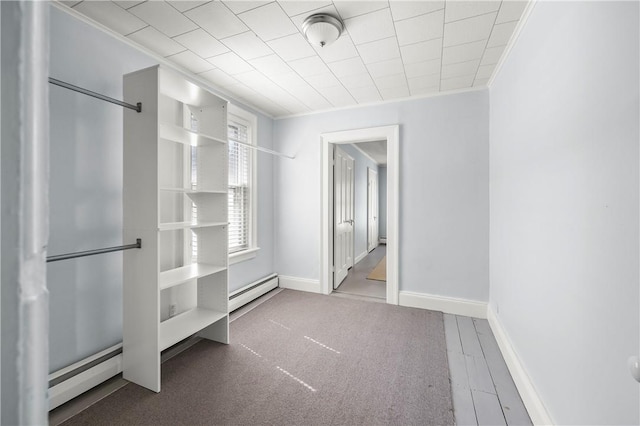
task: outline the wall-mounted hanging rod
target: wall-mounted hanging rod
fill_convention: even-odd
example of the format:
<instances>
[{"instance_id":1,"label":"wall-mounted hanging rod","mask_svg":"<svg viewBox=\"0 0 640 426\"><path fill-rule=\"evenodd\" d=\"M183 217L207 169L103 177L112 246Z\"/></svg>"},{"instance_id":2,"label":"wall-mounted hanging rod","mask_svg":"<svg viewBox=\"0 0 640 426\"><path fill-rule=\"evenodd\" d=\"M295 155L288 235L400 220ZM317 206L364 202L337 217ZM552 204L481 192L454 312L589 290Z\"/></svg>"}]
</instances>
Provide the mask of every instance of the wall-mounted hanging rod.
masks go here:
<instances>
[{"instance_id":1,"label":"wall-mounted hanging rod","mask_svg":"<svg viewBox=\"0 0 640 426\"><path fill-rule=\"evenodd\" d=\"M139 113L142 105L139 101L136 105L131 104L109 97L74 85L54 78L49 77L48 82L52 84L74 91L106 101L127 108L134 110Z\"/></svg>"},{"instance_id":2,"label":"wall-mounted hanging rod","mask_svg":"<svg viewBox=\"0 0 640 426\"><path fill-rule=\"evenodd\" d=\"M69 259L111 252L137 248L141 248L141 241L142 241L139 237L134 244L125 245L106 248L85 251L73 253L64 254L52 256L47 257L47 262L51 262Z\"/></svg>"},{"instance_id":3,"label":"wall-mounted hanging rod","mask_svg":"<svg viewBox=\"0 0 640 426\"><path fill-rule=\"evenodd\" d=\"M237 143L237 144L245 146L252 149L274 155L289 159L295 159L295 157L290 156L270 149L261 147L244 142L236 141L238 140L233 140L233 142Z\"/></svg>"}]
</instances>

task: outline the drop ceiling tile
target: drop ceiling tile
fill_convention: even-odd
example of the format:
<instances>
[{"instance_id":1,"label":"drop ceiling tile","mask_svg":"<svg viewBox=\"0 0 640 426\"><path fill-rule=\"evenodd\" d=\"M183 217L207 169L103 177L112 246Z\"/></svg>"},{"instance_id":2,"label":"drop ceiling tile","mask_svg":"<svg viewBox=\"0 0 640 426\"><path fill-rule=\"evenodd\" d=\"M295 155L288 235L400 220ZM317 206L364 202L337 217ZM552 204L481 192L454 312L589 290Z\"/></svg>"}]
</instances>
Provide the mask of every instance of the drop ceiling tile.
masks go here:
<instances>
[{"instance_id":1,"label":"drop ceiling tile","mask_svg":"<svg viewBox=\"0 0 640 426\"><path fill-rule=\"evenodd\" d=\"M200 74L203 78L221 87L233 85L238 83L238 80L228 74L220 69L212 69L214 70L207 71Z\"/></svg>"},{"instance_id":2,"label":"drop ceiling tile","mask_svg":"<svg viewBox=\"0 0 640 426\"><path fill-rule=\"evenodd\" d=\"M443 64L450 64L478 59L482 58L483 53L486 45L486 40L482 40L477 42L467 43L455 46L447 47L443 49L443 55L442 60Z\"/></svg>"},{"instance_id":3,"label":"drop ceiling tile","mask_svg":"<svg viewBox=\"0 0 640 426\"><path fill-rule=\"evenodd\" d=\"M471 42L488 39L495 21L496 13L488 14L461 20L445 24L444 33L444 41L443 46L446 47Z\"/></svg>"},{"instance_id":4,"label":"drop ceiling tile","mask_svg":"<svg viewBox=\"0 0 640 426\"><path fill-rule=\"evenodd\" d=\"M388 1L343 1L341 0L334 3L342 19L346 19L366 14L389 7Z\"/></svg>"},{"instance_id":5,"label":"drop ceiling tile","mask_svg":"<svg viewBox=\"0 0 640 426\"><path fill-rule=\"evenodd\" d=\"M520 19L525 8L528 2L527 0L512 0L510 1L503 1L502 3L495 23L500 24L505 22L516 21Z\"/></svg>"},{"instance_id":6,"label":"drop ceiling tile","mask_svg":"<svg viewBox=\"0 0 640 426\"><path fill-rule=\"evenodd\" d=\"M290 90L290 93L298 99L307 106L313 110L331 108L331 103L317 91L314 88L307 84L304 85L295 87Z\"/></svg>"},{"instance_id":7,"label":"drop ceiling tile","mask_svg":"<svg viewBox=\"0 0 640 426\"><path fill-rule=\"evenodd\" d=\"M495 65L483 65L485 66L480 66L477 71L477 74L475 75L476 79L490 78L495 68Z\"/></svg>"},{"instance_id":8,"label":"drop ceiling tile","mask_svg":"<svg viewBox=\"0 0 640 426\"><path fill-rule=\"evenodd\" d=\"M266 42L283 60L288 61L313 56L315 55L315 51L302 35L299 33Z\"/></svg>"},{"instance_id":9,"label":"drop ceiling tile","mask_svg":"<svg viewBox=\"0 0 640 426\"><path fill-rule=\"evenodd\" d=\"M213 1L185 12L186 16L195 22L203 29L213 36L218 39L224 38L247 31L249 28L232 13L222 2Z\"/></svg>"},{"instance_id":10,"label":"drop ceiling tile","mask_svg":"<svg viewBox=\"0 0 640 426\"><path fill-rule=\"evenodd\" d=\"M140 30L127 36L131 40L163 56L169 56L185 50L185 47L176 42L164 34L150 26L148 26Z\"/></svg>"},{"instance_id":11,"label":"drop ceiling tile","mask_svg":"<svg viewBox=\"0 0 640 426\"><path fill-rule=\"evenodd\" d=\"M269 1L260 1L238 0L232 0L230 1L226 1L222 2L234 13L237 14L241 13L260 7L269 3Z\"/></svg>"},{"instance_id":12,"label":"drop ceiling tile","mask_svg":"<svg viewBox=\"0 0 640 426\"><path fill-rule=\"evenodd\" d=\"M498 11L500 7L501 1L497 0L495 1L448 1L447 4L445 16L445 22L451 22Z\"/></svg>"},{"instance_id":13,"label":"drop ceiling tile","mask_svg":"<svg viewBox=\"0 0 640 426\"><path fill-rule=\"evenodd\" d=\"M487 47L493 47L500 46L508 44L509 41L517 24L517 21L494 25L490 38L488 42Z\"/></svg>"},{"instance_id":14,"label":"drop ceiling tile","mask_svg":"<svg viewBox=\"0 0 640 426\"><path fill-rule=\"evenodd\" d=\"M113 2L125 9L128 9L139 4L143 3L145 0L128 0L124 1L115 1ZM74 1L72 2L62 2L65 3L73 3L77 4L81 2L79 1Z\"/></svg>"},{"instance_id":15,"label":"drop ceiling tile","mask_svg":"<svg viewBox=\"0 0 640 426\"><path fill-rule=\"evenodd\" d=\"M381 89L380 92L384 100L387 100L408 97L410 93L407 85L405 85L392 88L385 89Z\"/></svg>"},{"instance_id":16,"label":"drop ceiling tile","mask_svg":"<svg viewBox=\"0 0 640 426\"><path fill-rule=\"evenodd\" d=\"M309 1L287 0L279 1L279 3L282 8L289 17L294 16L313 11L317 9L332 5L332 3L330 0L322 1ZM313 13L309 13L310 16Z\"/></svg>"},{"instance_id":17,"label":"drop ceiling tile","mask_svg":"<svg viewBox=\"0 0 640 426\"><path fill-rule=\"evenodd\" d=\"M407 84L407 80L404 73L400 73L402 74L397 74L376 78L375 81L376 86L381 90L385 89L389 89L401 86Z\"/></svg>"},{"instance_id":18,"label":"drop ceiling tile","mask_svg":"<svg viewBox=\"0 0 640 426\"><path fill-rule=\"evenodd\" d=\"M408 78L413 78L428 75L439 74L441 70L441 59L436 59L427 61L409 64L405 64L405 73Z\"/></svg>"},{"instance_id":19,"label":"drop ceiling tile","mask_svg":"<svg viewBox=\"0 0 640 426\"><path fill-rule=\"evenodd\" d=\"M441 74L443 79L447 79L457 77L473 74L474 76L478 68L480 60L474 60L465 62L445 65L442 65L442 70Z\"/></svg>"},{"instance_id":20,"label":"drop ceiling tile","mask_svg":"<svg viewBox=\"0 0 640 426\"><path fill-rule=\"evenodd\" d=\"M368 71L359 56L341 61L333 62L328 64L328 66L336 77L340 78L346 76L350 75L366 73Z\"/></svg>"},{"instance_id":21,"label":"drop ceiling tile","mask_svg":"<svg viewBox=\"0 0 640 426\"><path fill-rule=\"evenodd\" d=\"M295 72L291 71L287 73L269 75L270 79L280 86L284 88L289 87L294 87L310 83L304 79Z\"/></svg>"},{"instance_id":22,"label":"drop ceiling tile","mask_svg":"<svg viewBox=\"0 0 640 426\"><path fill-rule=\"evenodd\" d=\"M274 54L270 54L272 55L265 56L248 61L253 66L259 71L268 76L280 75L292 72L292 69L278 56Z\"/></svg>"},{"instance_id":23,"label":"drop ceiling tile","mask_svg":"<svg viewBox=\"0 0 640 426\"><path fill-rule=\"evenodd\" d=\"M420 91L427 89L430 91L435 87L439 87L440 81L440 74L431 75L411 78L408 79L409 88L412 93Z\"/></svg>"},{"instance_id":24,"label":"drop ceiling tile","mask_svg":"<svg viewBox=\"0 0 640 426\"><path fill-rule=\"evenodd\" d=\"M367 65L369 72L374 79L385 76L390 75L402 73L404 72L404 68L402 60L399 58L391 60Z\"/></svg>"},{"instance_id":25,"label":"drop ceiling tile","mask_svg":"<svg viewBox=\"0 0 640 426\"><path fill-rule=\"evenodd\" d=\"M173 39L201 57L206 58L218 55L229 51L229 49L205 31L200 28L173 38Z\"/></svg>"},{"instance_id":26,"label":"drop ceiling tile","mask_svg":"<svg viewBox=\"0 0 640 426\"><path fill-rule=\"evenodd\" d=\"M442 38L416 43L400 47L403 61L406 64L421 62L428 60L440 58L442 54Z\"/></svg>"},{"instance_id":27,"label":"drop ceiling tile","mask_svg":"<svg viewBox=\"0 0 640 426\"><path fill-rule=\"evenodd\" d=\"M351 89L374 85L374 81L368 73L364 73L360 74L354 74L342 77L340 77L340 81L350 92Z\"/></svg>"},{"instance_id":28,"label":"drop ceiling tile","mask_svg":"<svg viewBox=\"0 0 640 426\"><path fill-rule=\"evenodd\" d=\"M394 25L389 8L385 8L380 10L351 18L344 21L345 27L349 33L354 43L357 45L394 36L395 32Z\"/></svg>"},{"instance_id":29,"label":"drop ceiling tile","mask_svg":"<svg viewBox=\"0 0 640 426\"><path fill-rule=\"evenodd\" d=\"M110 2L97 2L85 1L73 7L74 9L92 19L121 34L126 35L146 27L147 23L115 4Z\"/></svg>"},{"instance_id":30,"label":"drop ceiling tile","mask_svg":"<svg viewBox=\"0 0 640 426\"><path fill-rule=\"evenodd\" d=\"M412 96L416 96L428 94L435 94L439 92L440 90L440 86L438 83L438 85L431 87L420 88L412 90L410 90L410 92Z\"/></svg>"},{"instance_id":31,"label":"drop ceiling tile","mask_svg":"<svg viewBox=\"0 0 640 426\"><path fill-rule=\"evenodd\" d=\"M401 1L396 0L389 2L393 18L396 21L406 19L444 9L445 1Z\"/></svg>"},{"instance_id":32,"label":"drop ceiling tile","mask_svg":"<svg viewBox=\"0 0 640 426\"><path fill-rule=\"evenodd\" d=\"M329 73L320 74L306 77L305 80L313 87L318 90L325 89L331 87L340 86L341 84L339 80L333 74L329 72Z\"/></svg>"},{"instance_id":33,"label":"drop ceiling tile","mask_svg":"<svg viewBox=\"0 0 640 426\"><path fill-rule=\"evenodd\" d=\"M336 107L352 105L356 103L355 99L352 96L342 85L335 85L337 86L326 87L318 90L332 105Z\"/></svg>"},{"instance_id":34,"label":"drop ceiling tile","mask_svg":"<svg viewBox=\"0 0 640 426\"><path fill-rule=\"evenodd\" d=\"M444 37L443 36L443 29L444 11L440 10L427 14L418 16L400 21L395 22L395 26L398 40L400 46Z\"/></svg>"},{"instance_id":35,"label":"drop ceiling tile","mask_svg":"<svg viewBox=\"0 0 640 426\"><path fill-rule=\"evenodd\" d=\"M443 91L463 89L471 87L475 76L473 75L469 75L467 76L457 77L449 79L442 79L440 83L440 90Z\"/></svg>"},{"instance_id":36,"label":"drop ceiling tile","mask_svg":"<svg viewBox=\"0 0 640 426\"><path fill-rule=\"evenodd\" d=\"M221 42L244 59L248 60L272 54L273 52L256 34L251 31L247 31L247 32L235 35L221 40Z\"/></svg>"},{"instance_id":37,"label":"drop ceiling tile","mask_svg":"<svg viewBox=\"0 0 640 426\"><path fill-rule=\"evenodd\" d=\"M185 12L186 11L202 5L208 2L210 0L198 1L179 0L175 1L169 1L168 3L172 5L173 7L181 12Z\"/></svg>"},{"instance_id":38,"label":"drop ceiling tile","mask_svg":"<svg viewBox=\"0 0 640 426\"><path fill-rule=\"evenodd\" d=\"M251 88L261 93L272 93L275 91L281 90L279 87L260 72L255 70L254 70L243 73L235 74L234 78Z\"/></svg>"},{"instance_id":39,"label":"drop ceiling tile","mask_svg":"<svg viewBox=\"0 0 640 426\"><path fill-rule=\"evenodd\" d=\"M306 18L314 14L322 13L331 15L335 17L340 17L332 2L330 4L311 10L301 13L295 15L290 17L291 20L302 34L302 25ZM295 3L304 4L309 3L304 1L294 1Z\"/></svg>"},{"instance_id":40,"label":"drop ceiling tile","mask_svg":"<svg viewBox=\"0 0 640 426\"><path fill-rule=\"evenodd\" d=\"M489 78L484 78L478 79L477 77L474 81L473 86L476 87L481 86L485 86L488 82Z\"/></svg>"},{"instance_id":41,"label":"drop ceiling tile","mask_svg":"<svg viewBox=\"0 0 640 426\"><path fill-rule=\"evenodd\" d=\"M343 34L338 40L329 46L321 47L314 47L315 50L320 57L327 63L338 61L359 56L356 48L348 34Z\"/></svg>"},{"instance_id":42,"label":"drop ceiling tile","mask_svg":"<svg viewBox=\"0 0 640 426\"><path fill-rule=\"evenodd\" d=\"M487 48L484 52L480 65L484 65L497 64L506 46L498 46L496 47Z\"/></svg>"},{"instance_id":43,"label":"drop ceiling tile","mask_svg":"<svg viewBox=\"0 0 640 426\"><path fill-rule=\"evenodd\" d=\"M383 100L377 88L373 85L369 85L361 87L354 88L350 88L349 91L358 103L364 103L380 101Z\"/></svg>"},{"instance_id":44,"label":"drop ceiling tile","mask_svg":"<svg viewBox=\"0 0 640 426\"><path fill-rule=\"evenodd\" d=\"M240 14L237 16L256 33L262 40L266 41L297 33L298 30L278 4L274 2Z\"/></svg>"},{"instance_id":45,"label":"drop ceiling tile","mask_svg":"<svg viewBox=\"0 0 640 426\"><path fill-rule=\"evenodd\" d=\"M127 10L170 37L174 37L192 30L196 29L197 25L164 1L150 1L138 5Z\"/></svg>"},{"instance_id":46,"label":"drop ceiling tile","mask_svg":"<svg viewBox=\"0 0 640 426\"><path fill-rule=\"evenodd\" d=\"M378 62L392 59L400 57L400 50L398 45L397 38L395 36L368 43L357 45L356 47L362 59L365 64Z\"/></svg>"},{"instance_id":47,"label":"drop ceiling tile","mask_svg":"<svg viewBox=\"0 0 640 426\"><path fill-rule=\"evenodd\" d=\"M171 61L181 65L191 71L195 73L201 73L205 71L213 69L212 64L196 55L196 54L188 50L168 57L166 58Z\"/></svg>"},{"instance_id":48,"label":"drop ceiling tile","mask_svg":"<svg viewBox=\"0 0 640 426\"><path fill-rule=\"evenodd\" d=\"M311 57L300 59L294 61L290 61L289 64L298 74L304 77L309 76L325 73L329 72L329 70L323 61L317 56L311 56Z\"/></svg>"},{"instance_id":49,"label":"drop ceiling tile","mask_svg":"<svg viewBox=\"0 0 640 426\"><path fill-rule=\"evenodd\" d=\"M231 75L235 75L241 73L247 72L253 70L252 66L236 54L233 52L227 52L227 53L208 58L209 62L227 73Z\"/></svg>"}]
</instances>

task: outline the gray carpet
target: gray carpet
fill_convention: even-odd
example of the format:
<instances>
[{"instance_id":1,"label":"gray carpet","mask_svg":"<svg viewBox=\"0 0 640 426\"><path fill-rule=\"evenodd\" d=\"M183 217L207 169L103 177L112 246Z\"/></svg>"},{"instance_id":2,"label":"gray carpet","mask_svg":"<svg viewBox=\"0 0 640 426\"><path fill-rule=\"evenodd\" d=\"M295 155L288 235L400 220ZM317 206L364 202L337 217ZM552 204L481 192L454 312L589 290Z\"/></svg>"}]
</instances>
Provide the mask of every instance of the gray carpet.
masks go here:
<instances>
[{"instance_id":1,"label":"gray carpet","mask_svg":"<svg viewBox=\"0 0 640 426\"><path fill-rule=\"evenodd\" d=\"M182 424L234 424L243 425L268 424L289 425L362 424L371 425L394 424L400 425L453 424L452 406L442 313L285 290L231 323L231 342L228 346L204 340L162 365L162 393L156 394L134 384L128 385L69 420L65 425Z\"/></svg>"}]
</instances>

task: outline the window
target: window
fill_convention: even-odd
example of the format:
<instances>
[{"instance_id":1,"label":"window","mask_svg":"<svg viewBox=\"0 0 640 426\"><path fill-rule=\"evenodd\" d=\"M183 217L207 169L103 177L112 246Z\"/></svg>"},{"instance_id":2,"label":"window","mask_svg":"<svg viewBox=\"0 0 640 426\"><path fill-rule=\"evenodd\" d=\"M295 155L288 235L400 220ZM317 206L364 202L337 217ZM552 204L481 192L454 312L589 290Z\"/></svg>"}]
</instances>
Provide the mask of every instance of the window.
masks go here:
<instances>
[{"instance_id":1,"label":"window","mask_svg":"<svg viewBox=\"0 0 640 426\"><path fill-rule=\"evenodd\" d=\"M255 116L230 105L228 121L229 181L228 207L229 223L229 247L230 263L234 263L255 257L257 249L256 208L257 201L256 188L256 159L255 150L249 148L243 144L255 144L256 124Z\"/></svg>"}]
</instances>

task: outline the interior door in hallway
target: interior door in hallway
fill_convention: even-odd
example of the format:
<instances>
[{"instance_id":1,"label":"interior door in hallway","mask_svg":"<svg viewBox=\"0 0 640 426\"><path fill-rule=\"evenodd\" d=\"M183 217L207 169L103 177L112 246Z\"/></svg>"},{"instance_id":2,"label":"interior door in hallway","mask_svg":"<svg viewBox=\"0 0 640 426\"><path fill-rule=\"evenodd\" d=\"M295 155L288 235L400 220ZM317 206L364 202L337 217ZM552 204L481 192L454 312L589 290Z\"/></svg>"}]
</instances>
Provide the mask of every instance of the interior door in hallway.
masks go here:
<instances>
[{"instance_id":1,"label":"interior door in hallway","mask_svg":"<svg viewBox=\"0 0 640 426\"><path fill-rule=\"evenodd\" d=\"M368 182L367 186L368 190L367 202L367 214L368 218L367 235L367 250L370 251L374 249L378 246L379 237L378 218L379 209L378 190L378 175L376 171L368 167L368 172L367 176Z\"/></svg>"},{"instance_id":2,"label":"interior door in hallway","mask_svg":"<svg viewBox=\"0 0 640 426\"><path fill-rule=\"evenodd\" d=\"M334 288L338 287L347 275L349 268L353 266L354 236L354 159L336 145L334 151Z\"/></svg>"}]
</instances>

